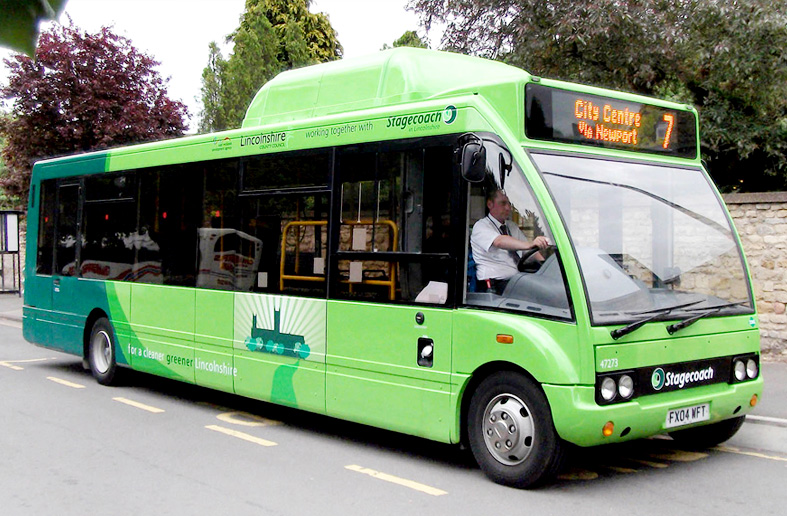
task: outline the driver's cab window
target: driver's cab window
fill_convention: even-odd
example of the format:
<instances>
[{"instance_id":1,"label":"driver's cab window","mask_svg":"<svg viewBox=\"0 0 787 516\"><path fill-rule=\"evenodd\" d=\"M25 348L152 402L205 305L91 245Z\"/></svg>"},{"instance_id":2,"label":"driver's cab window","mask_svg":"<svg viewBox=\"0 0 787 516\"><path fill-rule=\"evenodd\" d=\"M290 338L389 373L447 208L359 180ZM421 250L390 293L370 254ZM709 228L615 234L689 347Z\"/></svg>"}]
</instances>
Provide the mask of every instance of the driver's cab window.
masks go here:
<instances>
[{"instance_id":1,"label":"driver's cab window","mask_svg":"<svg viewBox=\"0 0 787 516\"><path fill-rule=\"evenodd\" d=\"M467 289L466 304L506 310L529 312L555 318L567 319L571 318L565 282L551 230L521 170L513 160L507 149L487 140L483 143L486 149L487 171L485 181L470 185L469 203Z\"/></svg>"}]
</instances>

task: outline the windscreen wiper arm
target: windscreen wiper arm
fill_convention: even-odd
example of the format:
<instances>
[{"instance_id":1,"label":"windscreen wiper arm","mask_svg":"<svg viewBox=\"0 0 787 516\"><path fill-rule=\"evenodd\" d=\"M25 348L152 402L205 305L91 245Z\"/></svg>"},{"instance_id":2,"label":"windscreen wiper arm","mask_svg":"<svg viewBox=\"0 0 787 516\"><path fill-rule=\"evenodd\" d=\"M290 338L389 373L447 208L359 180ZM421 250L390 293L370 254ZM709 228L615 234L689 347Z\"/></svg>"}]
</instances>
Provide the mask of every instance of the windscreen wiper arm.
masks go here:
<instances>
[{"instance_id":1,"label":"windscreen wiper arm","mask_svg":"<svg viewBox=\"0 0 787 516\"><path fill-rule=\"evenodd\" d=\"M616 340L638 329L648 323L673 311L674 310L688 307L699 303L706 300L702 299L691 302L664 308L643 312L639 312L639 314L649 313L653 312L653 315L629 324L621 328L615 329L610 332L611 337Z\"/></svg>"},{"instance_id":2,"label":"windscreen wiper arm","mask_svg":"<svg viewBox=\"0 0 787 516\"><path fill-rule=\"evenodd\" d=\"M743 304L743 302L737 302L735 303L730 303L707 308L705 311L676 323L667 326L667 332L671 335L682 329L686 328L699 320L712 314L716 313L725 308L726 308Z\"/></svg>"}]
</instances>

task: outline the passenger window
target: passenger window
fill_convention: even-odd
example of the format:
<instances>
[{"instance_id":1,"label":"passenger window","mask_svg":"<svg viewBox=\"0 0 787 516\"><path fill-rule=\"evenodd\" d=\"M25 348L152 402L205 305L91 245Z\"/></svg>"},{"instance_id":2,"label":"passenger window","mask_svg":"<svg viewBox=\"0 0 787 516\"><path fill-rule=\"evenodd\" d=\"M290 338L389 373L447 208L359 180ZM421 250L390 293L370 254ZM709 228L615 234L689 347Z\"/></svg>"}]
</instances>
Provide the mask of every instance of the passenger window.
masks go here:
<instances>
[{"instance_id":1,"label":"passenger window","mask_svg":"<svg viewBox=\"0 0 787 516\"><path fill-rule=\"evenodd\" d=\"M140 271L135 265L136 254L141 244L141 238L137 230L137 184L135 176L130 174L114 174L89 177L85 179L85 202L83 210L82 239L82 249L80 269L80 277L108 280L136 281L140 273L152 274L160 278L160 271Z\"/></svg>"},{"instance_id":2,"label":"passenger window","mask_svg":"<svg viewBox=\"0 0 787 516\"><path fill-rule=\"evenodd\" d=\"M38 239L36 263L36 273L43 275L52 275L55 232L55 223L54 219L56 199L56 184L54 180L49 180L41 183L41 191L39 207L39 222Z\"/></svg>"},{"instance_id":3,"label":"passenger window","mask_svg":"<svg viewBox=\"0 0 787 516\"><path fill-rule=\"evenodd\" d=\"M452 154L450 147L420 147L390 150L357 147L343 149L338 155L338 172L340 180L341 216L338 226L338 240L332 296L348 299L361 299L385 302L412 302L444 305L452 301L455 267L450 255L451 243L450 233Z\"/></svg>"}]
</instances>

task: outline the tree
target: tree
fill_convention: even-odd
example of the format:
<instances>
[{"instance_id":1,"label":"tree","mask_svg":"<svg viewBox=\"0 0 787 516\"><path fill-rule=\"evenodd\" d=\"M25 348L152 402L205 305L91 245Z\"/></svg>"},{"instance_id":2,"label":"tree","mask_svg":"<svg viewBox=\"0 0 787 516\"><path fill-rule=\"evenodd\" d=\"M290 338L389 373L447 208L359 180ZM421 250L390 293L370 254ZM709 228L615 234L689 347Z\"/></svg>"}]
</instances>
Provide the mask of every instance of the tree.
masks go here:
<instances>
[{"instance_id":1,"label":"tree","mask_svg":"<svg viewBox=\"0 0 787 516\"><path fill-rule=\"evenodd\" d=\"M187 110L184 104L167 98L166 83L154 68L158 63L148 56L136 50L128 39L118 36L106 27L93 35L70 25L57 26L42 34L34 59L19 54L4 61L10 71L9 84L0 90L0 97L13 100L10 117L0 121L0 133L7 139L3 157L10 172L0 182L7 194L26 196L33 162L39 159L67 153L81 152L181 135L186 127Z\"/></svg>"},{"instance_id":2,"label":"tree","mask_svg":"<svg viewBox=\"0 0 787 516\"><path fill-rule=\"evenodd\" d=\"M781 189L787 186L787 55L781 50L787 46L787 19L782 2L771 0L739 0L731 2L711 0L410 0L408 7L418 12L427 30L434 21L447 24L441 44L443 49L498 59L523 68L535 74L654 95L696 105L700 113L703 157L708 161L715 181L725 190Z\"/></svg>"},{"instance_id":3,"label":"tree","mask_svg":"<svg viewBox=\"0 0 787 516\"><path fill-rule=\"evenodd\" d=\"M406 31L402 36L393 42L393 48L404 47L424 48L428 48L428 46L418 35L416 31ZM384 50L392 48L385 44L384 44L381 50Z\"/></svg>"},{"instance_id":4,"label":"tree","mask_svg":"<svg viewBox=\"0 0 787 516\"><path fill-rule=\"evenodd\" d=\"M0 0L0 11L3 21L0 25L0 45L31 56L34 54L36 42L38 35L38 23L44 19L57 19L67 0Z\"/></svg>"},{"instance_id":5,"label":"tree","mask_svg":"<svg viewBox=\"0 0 787 516\"><path fill-rule=\"evenodd\" d=\"M233 53L225 60L215 42L210 45L208 66L203 70L202 83L202 107L199 132L217 131L237 127L241 124L247 107L261 86L282 71L341 58L342 49L326 15L308 12L309 0L247 0L245 11L241 18L239 28L228 37L228 42L233 43Z\"/></svg>"}]
</instances>

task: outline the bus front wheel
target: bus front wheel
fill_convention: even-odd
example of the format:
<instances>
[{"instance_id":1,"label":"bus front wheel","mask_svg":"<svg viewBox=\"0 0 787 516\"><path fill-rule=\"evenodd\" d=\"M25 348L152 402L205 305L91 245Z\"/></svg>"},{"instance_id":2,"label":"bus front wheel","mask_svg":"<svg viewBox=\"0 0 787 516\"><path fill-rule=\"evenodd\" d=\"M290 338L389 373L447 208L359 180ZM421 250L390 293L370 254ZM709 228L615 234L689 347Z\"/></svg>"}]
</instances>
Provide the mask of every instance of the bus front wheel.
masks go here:
<instances>
[{"instance_id":1,"label":"bus front wheel","mask_svg":"<svg viewBox=\"0 0 787 516\"><path fill-rule=\"evenodd\" d=\"M476 460L485 474L497 483L513 487L526 488L545 482L557 474L562 460L562 443L554 428L548 403L545 396L535 383L525 376L511 372L499 372L485 379L478 387L471 399L467 420L469 445Z\"/></svg>"},{"instance_id":2,"label":"bus front wheel","mask_svg":"<svg viewBox=\"0 0 787 516\"><path fill-rule=\"evenodd\" d=\"M88 347L88 361L92 375L101 385L112 385L116 378L117 368L117 364L115 356L115 345L112 328L108 319L102 317L95 322L91 331Z\"/></svg>"}]
</instances>

